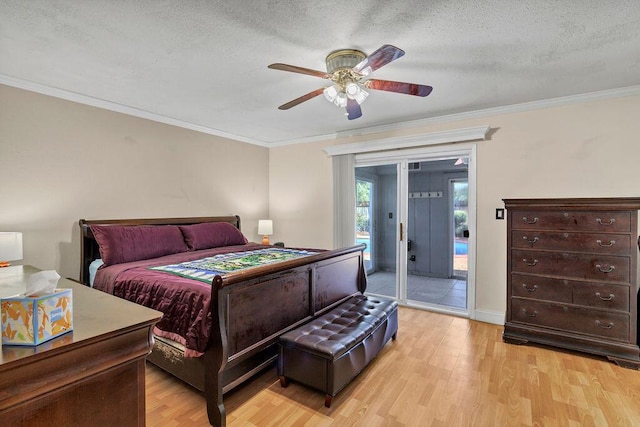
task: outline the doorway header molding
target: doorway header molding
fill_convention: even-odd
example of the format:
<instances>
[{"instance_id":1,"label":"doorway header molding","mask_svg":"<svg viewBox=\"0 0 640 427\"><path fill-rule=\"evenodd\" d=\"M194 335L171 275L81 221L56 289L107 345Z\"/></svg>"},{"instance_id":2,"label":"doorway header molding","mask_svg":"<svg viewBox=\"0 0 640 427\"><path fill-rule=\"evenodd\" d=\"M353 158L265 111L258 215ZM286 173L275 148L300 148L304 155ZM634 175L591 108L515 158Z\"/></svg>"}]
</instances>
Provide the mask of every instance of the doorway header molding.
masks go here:
<instances>
[{"instance_id":1,"label":"doorway header molding","mask_svg":"<svg viewBox=\"0 0 640 427\"><path fill-rule=\"evenodd\" d=\"M388 138L378 140L338 145L330 146L323 149L330 156L334 156L348 154L354 154L381 151L393 150L440 144L486 140L491 129L489 125L435 132L417 135Z\"/></svg>"}]
</instances>

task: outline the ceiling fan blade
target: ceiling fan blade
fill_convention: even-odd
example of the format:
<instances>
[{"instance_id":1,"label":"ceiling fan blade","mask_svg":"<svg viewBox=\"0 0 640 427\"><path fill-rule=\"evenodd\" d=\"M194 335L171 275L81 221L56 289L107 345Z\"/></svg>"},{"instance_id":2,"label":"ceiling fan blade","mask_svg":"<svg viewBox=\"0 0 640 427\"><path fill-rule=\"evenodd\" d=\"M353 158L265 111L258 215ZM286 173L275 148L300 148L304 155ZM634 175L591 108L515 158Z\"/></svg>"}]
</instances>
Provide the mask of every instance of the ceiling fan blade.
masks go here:
<instances>
[{"instance_id":1,"label":"ceiling fan blade","mask_svg":"<svg viewBox=\"0 0 640 427\"><path fill-rule=\"evenodd\" d=\"M365 76L387 64L401 57L406 53L402 50L392 45L384 45L371 54L352 69L352 70Z\"/></svg>"},{"instance_id":2,"label":"ceiling fan blade","mask_svg":"<svg viewBox=\"0 0 640 427\"><path fill-rule=\"evenodd\" d=\"M309 100L323 93L324 88L320 88L295 99L284 104L278 107L278 109L283 110L287 110L301 103Z\"/></svg>"},{"instance_id":3,"label":"ceiling fan blade","mask_svg":"<svg viewBox=\"0 0 640 427\"><path fill-rule=\"evenodd\" d=\"M360 106L356 100L354 99L348 99L347 102L346 110L348 114L348 119L351 120L356 119L362 116L362 112Z\"/></svg>"},{"instance_id":4,"label":"ceiling fan blade","mask_svg":"<svg viewBox=\"0 0 640 427\"><path fill-rule=\"evenodd\" d=\"M278 70L291 72L310 75L326 79L327 79L331 76L325 72L305 68L286 64L278 63L268 65L268 68Z\"/></svg>"},{"instance_id":5,"label":"ceiling fan blade","mask_svg":"<svg viewBox=\"0 0 640 427\"><path fill-rule=\"evenodd\" d=\"M361 83L366 87L372 89L405 94L423 97L429 96L433 89L431 86L393 81L370 79Z\"/></svg>"}]
</instances>

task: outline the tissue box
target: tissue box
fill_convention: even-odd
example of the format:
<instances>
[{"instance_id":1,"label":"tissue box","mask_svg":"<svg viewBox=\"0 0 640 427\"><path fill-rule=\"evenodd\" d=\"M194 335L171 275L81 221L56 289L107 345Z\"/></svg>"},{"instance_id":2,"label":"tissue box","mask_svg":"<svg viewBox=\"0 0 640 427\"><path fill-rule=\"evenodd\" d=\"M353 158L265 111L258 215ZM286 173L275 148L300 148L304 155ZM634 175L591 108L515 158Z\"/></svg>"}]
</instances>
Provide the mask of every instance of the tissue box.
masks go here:
<instances>
[{"instance_id":1,"label":"tissue box","mask_svg":"<svg viewBox=\"0 0 640 427\"><path fill-rule=\"evenodd\" d=\"M37 345L70 331L73 330L72 289L56 289L53 293L37 296L18 296L3 298L1 302L2 322L2 343L12 345Z\"/></svg>"}]
</instances>

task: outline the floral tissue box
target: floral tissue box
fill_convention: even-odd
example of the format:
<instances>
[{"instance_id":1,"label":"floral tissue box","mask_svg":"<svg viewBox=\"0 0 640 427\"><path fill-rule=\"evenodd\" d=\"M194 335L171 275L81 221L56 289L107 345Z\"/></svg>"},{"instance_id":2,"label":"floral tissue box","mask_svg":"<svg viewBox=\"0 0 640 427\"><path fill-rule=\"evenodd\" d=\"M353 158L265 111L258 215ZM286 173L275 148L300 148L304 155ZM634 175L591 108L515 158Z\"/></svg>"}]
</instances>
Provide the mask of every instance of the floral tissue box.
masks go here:
<instances>
[{"instance_id":1,"label":"floral tissue box","mask_svg":"<svg viewBox=\"0 0 640 427\"><path fill-rule=\"evenodd\" d=\"M27 345L34 346L73 330L72 289L57 289L52 293L35 296L26 296L22 295L4 298L1 301L2 329L2 343L8 345Z\"/></svg>"}]
</instances>

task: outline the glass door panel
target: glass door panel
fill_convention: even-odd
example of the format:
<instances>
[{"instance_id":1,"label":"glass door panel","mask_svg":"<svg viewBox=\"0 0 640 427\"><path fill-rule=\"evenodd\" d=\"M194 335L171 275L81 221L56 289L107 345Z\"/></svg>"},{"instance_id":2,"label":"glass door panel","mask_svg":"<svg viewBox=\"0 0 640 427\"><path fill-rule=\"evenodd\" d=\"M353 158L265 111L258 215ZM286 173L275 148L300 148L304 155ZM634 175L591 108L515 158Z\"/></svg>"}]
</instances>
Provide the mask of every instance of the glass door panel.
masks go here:
<instances>
[{"instance_id":1,"label":"glass door panel","mask_svg":"<svg viewBox=\"0 0 640 427\"><path fill-rule=\"evenodd\" d=\"M398 206L398 167L396 163L371 166L355 167L356 193L356 242L361 243L366 243L365 260L368 276L367 293L398 298L397 254Z\"/></svg>"},{"instance_id":2,"label":"glass door panel","mask_svg":"<svg viewBox=\"0 0 640 427\"><path fill-rule=\"evenodd\" d=\"M373 210L374 190L375 192L374 180L367 178L356 178L356 244L364 243L366 246L364 253L364 262L367 273L370 274L375 271L374 260L375 249L373 244L375 240L371 238L373 231L374 214Z\"/></svg>"},{"instance_id":3,"label":"glass door panel","mask_svg":"<svg viewBox=\"0 0 640 427\"><path fill-rule=\"evenodd\" d=\"M430 160L412 162L405 159L394 163L356 166L355 171L356 193L356 241L368 245L364 255L368 277L367 293L391 297L409 305L436 307L447 310L462 311L467 310L467 292L468 198L468 170L466 164L457 165L455 159Z\"/></svg>"},{"instance_id":4,"label":"glass door panel","mask_svg":"<svg viewBox=\"0 0 640 427\"><path fill-rule=\"evenodd\" d=\"M454 159L444 159L415 162L408 168L407 251L406 299L410 305L437 306L455 310L466 310L466 277L457 277L453 269L466 268L466 240L468 201L467 170L465 164L457 165ZM455 240L452 230L455 221ZM453 255L456 251L465 255Z\"/></svg>"},{"instance_id":5,"label":"glass door panel","mask_svg":"<svg viewBox=\"0 0 640 427\"><path fill-rule=\"evenodd\" d=\"M468 218L469 214L468 201L468 180L452 180L453 193L454 245L452 253L453 257L453 276L466 279L468 272L468 243L469 235Z\"/></svg>"}]
</instances>

